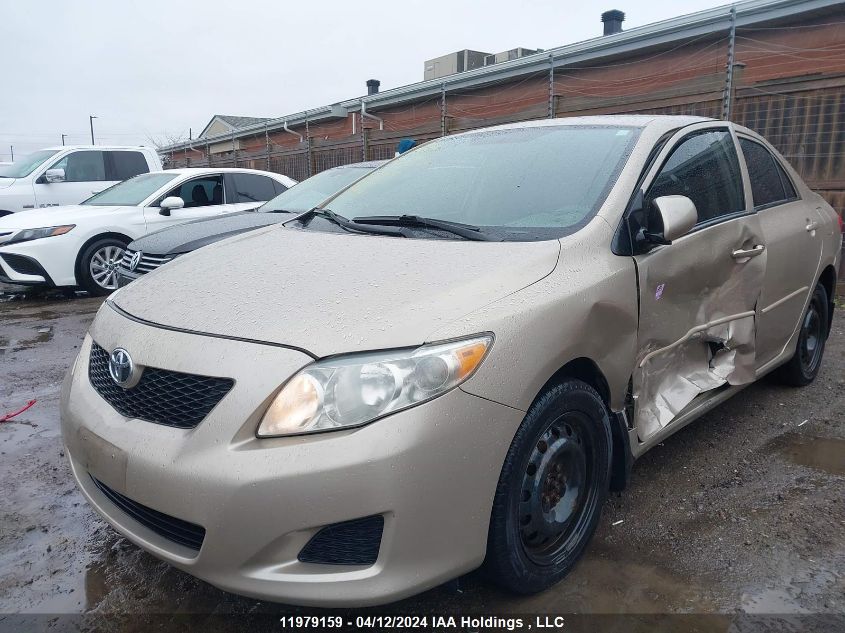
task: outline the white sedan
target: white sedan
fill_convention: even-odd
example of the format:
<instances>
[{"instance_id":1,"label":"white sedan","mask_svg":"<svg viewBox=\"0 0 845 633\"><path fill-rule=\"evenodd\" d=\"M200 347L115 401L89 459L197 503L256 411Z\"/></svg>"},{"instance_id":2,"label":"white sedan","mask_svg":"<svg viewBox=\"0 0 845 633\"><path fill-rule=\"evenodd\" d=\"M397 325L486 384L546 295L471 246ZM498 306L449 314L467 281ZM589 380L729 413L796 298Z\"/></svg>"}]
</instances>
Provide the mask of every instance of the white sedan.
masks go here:
<instances>
[{"instance_id":1,"label":"white sedan","mask_svg":"<svg viewBox=\"0 0 845 633\"><path fill-rule=\"evenodd\" d=\"M81 287L96 295L105 295L117 288L117 268L128 243L156 230L193 220L253 209L294 185L296 181L283 175L247 169L230 169L192 168L143 174L120 183L95 195L79 205L29 210L0 218L0 281L13 284L55 287Z\"/></svg>"}]
</instances>

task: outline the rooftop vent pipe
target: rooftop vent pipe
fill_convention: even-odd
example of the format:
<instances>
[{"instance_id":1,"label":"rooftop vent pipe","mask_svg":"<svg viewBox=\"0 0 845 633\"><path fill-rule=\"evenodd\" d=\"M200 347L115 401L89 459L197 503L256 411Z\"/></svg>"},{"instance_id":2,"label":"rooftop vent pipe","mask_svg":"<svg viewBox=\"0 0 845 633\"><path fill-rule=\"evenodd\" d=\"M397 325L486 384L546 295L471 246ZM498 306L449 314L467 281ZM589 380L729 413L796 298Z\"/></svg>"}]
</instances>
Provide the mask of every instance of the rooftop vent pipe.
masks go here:
<instances>
[{"instance_id":1,"label":"rooftop vent pipe","mask_svg":"<svg viewBox=\"0 0 845 633\"><path fill-rule=\"evenodd\" d=\"M367 91L367 95L371 95L375 94L379 92L380 81L376 79L370 79L366 81Z\"/></svg>"},{"instance_id":2,"label":"rooftop vent pipe","mask_svg":"<svg viewBox=\"0 0 845 633\"><path fill-rule=\"evenodd\" d=\"M604 36L610 35L622 32L622 23L625 18L624 12L617 10L610 10L601 14L601 20L604 25Z\"/></svg>"}]
</instances>

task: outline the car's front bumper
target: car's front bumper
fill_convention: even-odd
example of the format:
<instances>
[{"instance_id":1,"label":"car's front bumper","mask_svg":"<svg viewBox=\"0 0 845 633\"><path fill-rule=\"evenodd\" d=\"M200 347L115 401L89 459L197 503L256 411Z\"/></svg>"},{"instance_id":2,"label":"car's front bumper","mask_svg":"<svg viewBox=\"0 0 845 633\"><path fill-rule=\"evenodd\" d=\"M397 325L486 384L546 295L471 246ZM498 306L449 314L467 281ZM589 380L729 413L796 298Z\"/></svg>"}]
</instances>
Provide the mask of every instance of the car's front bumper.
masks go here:
<instances>
[{"instance_id":1,"label":"car's front bumper","mask_svg":"<svg viewBox=\"0 0 845 633\"><path fill-rule=\"evenodd\" d=\"M278 386L311 358L289 349L164 330L131 321L104 305L62 389L62 431L76 480L93 506L126 537L160 558L223 589L253 597L305 605L358 606L385 603L422 591L477 567L483 561L492 501L505 452L524 413L456 389L437 399L355 430L289 438L257 439L254 434L261 415ZM232 377L236 385L195 429L183 430L122 417L90 385L87 366L93 337L106 350L124 346L141 365L164 367L183 372ZM322 565L298 561L301 549L322 526L374 515L384 516L384 530L376 563L370 566ZM205 538L198 553L180 546L134 521L97 488L90 476L137 503L205 528Z\"/></svg>"},{"instance_id":2,"label":"car's front bumper","mask_svg":"<svg viewBox=\"0 0 845 633\"><path fill-rule=\"evenodd\" d=\"M46 286L51 287L55 285L52 279L38 260L30 256L8 251L0 251L0 282L29 286Z\"/></svg>"},{"instance_id":3,"label":"car's front bumper","mask_svg":"<svg viewBox=\"0 0 845 633\"><path fill-rule=\"evenodd\" d=\"M6 242L0 245L0 277L3 282L22 285L63 286L76 286L75 260L80 247L74 235L68 233L63 235L15 243Z\"/></svg>"},{"instance_id":4,"label":"car's front bumper","mask_svg":"<svg viewBox=\"0 0 845 633\"><path fill-rule=\"evenodd\" d=\"M123 287L134 281L144 275L132 272L122 266L117 269L117 284L119 288Z\"/></svg>"}]
</instances>

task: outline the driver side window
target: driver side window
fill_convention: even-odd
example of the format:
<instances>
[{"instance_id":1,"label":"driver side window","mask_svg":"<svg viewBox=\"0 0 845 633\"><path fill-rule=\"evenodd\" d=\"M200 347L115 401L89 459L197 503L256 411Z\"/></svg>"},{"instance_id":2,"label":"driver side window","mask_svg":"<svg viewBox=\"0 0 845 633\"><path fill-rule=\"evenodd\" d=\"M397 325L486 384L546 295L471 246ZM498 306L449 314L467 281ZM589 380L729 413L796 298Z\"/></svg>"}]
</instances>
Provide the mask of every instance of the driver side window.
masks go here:
<instances>
[{"instance_id":1,"label":"driver side window","mask_svg":"<svg viewBox=\"0 0 845 633\"><path fill-rule=\"evenodd\" d=\"M52 165L49 169L64 169L65 175L64 182L94 182L106 180L106 172L104 163L103 152L99 151L76 151L67 155Z\"/></svg>"},{"instance_id":2,"label":"driver side window","mask_svg":"<svg viewBox=\"0 0 845 633\"><path fill-rule=\"evenodd\" d=\"M184 208L191 208L213 206L224 204L223 178L219 175L211 175L188 180L170 190L156 202L155 206L159 206L164 198L173 196L182 198L184 202Z\"/></svg>"},{"instance_id":3,"label":"driver side window","mask_svg":"<svg viewBox=\"0 0 845 633\"><path fill-rule=\"evenodd\" d=\"M674 148L652 184L645 200L647 209L651 208L651 202L656 198L669 195L682 195L691 199L695 205L698 213L698 224L706 223L721 217L743 212L745 208L740 168L731 133L726 130L702 130L687 137Z\"/></svg>"}]
</instances>

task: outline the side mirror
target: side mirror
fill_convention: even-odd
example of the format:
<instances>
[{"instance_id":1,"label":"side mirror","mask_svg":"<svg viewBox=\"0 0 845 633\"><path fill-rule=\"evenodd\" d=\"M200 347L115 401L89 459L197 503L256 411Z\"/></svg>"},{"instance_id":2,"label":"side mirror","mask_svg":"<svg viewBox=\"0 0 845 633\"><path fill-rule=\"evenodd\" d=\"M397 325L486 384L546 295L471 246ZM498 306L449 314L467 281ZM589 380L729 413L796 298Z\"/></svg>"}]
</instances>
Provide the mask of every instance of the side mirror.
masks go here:
<instances>
[{"instance_id":1,"label":"side mirror","mask_svg":"<svg viewBox=\"0 0 845 633\"><path fill-rule=\"evenodd\" d=\"M65 170L62 168L54 168L52 169L48 169L45 173L45 178L47 183L56 183L65 182L66 178L65 174Z\"/></svg>"},{"instance_id":2,"label":"side mirror","mask_svg":"<svg viewBox=\"0 0 845 633\"><path fill-rule=\"evenodd\" d=\"M160 215L169 216L172 210L184 208L184 201L181 197L173 196L169 196L160 202Z\"/></svg>"},{"instance_id":3,"label":"side mirror","mask_svg":"<svg viewBox=\"0 0 845 633\"><path fill-rule=\"evenodd\" d=\"M697 210L692 200L685 196L677 195L656 197L652 202L653 211L650 215L649 230L643 236L646 240L658 244L670 244L675 240L687 234L696 225L698 218Z\"/></svg>"}]
</instances>

